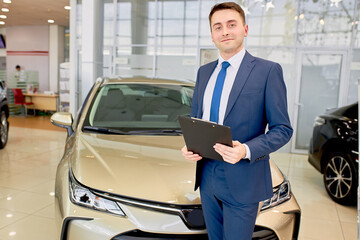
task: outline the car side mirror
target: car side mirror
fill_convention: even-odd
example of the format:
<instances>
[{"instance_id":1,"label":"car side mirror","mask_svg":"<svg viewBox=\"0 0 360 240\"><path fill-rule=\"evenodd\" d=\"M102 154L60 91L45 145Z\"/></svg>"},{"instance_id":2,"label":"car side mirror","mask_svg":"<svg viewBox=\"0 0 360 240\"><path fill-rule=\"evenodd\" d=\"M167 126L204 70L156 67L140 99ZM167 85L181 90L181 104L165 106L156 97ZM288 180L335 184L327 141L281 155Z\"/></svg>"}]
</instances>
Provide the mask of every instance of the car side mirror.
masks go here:
<instances>
[{"instance_id":1,"label":"car side mirror","mask_svg":"<svg viewBox=\"0 0 360 240\"><path fill-rule=\"evenodd\" d=\"M68 136L70 136L73 132L72 124L73 122L72 114L71 113L63 112L57 112L52 115L50 120L52 124L59 127L66 128Z\"/></svg>"}]
</instances>

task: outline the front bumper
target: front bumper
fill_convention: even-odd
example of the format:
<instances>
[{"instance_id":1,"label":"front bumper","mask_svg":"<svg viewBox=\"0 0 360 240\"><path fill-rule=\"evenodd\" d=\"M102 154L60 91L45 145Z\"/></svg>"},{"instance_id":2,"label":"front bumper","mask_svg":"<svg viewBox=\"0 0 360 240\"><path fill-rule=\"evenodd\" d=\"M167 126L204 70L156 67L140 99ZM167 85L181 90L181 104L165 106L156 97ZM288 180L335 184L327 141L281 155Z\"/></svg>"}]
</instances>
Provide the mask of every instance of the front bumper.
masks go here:
<instances>
[{"instance_id":1,"label":"front bumper","mask_svg":"<svg viewBox=\"0 0 360 240\"><path fill-rule=\"evenodd\" d=\"M137 227L128 217L118 217L85 209L88 213L82 209L75 209L80 207L74 205L74 212L80 213L79 216L70 216L59 219L59 228L62 229L60 236L60 240L85 239L90 240L109 239L113 240L138 239L146 240L149 239L186 239L190 240L203 239L207 239L206 231L189 231L178 216L174 215L134 208L125 210L125 212L132 211L133 215L140 211L142 217L139 219ZM253 239L287 239L297 239L299 229L300 217L300 211L296 210L281 212L282 205L278 206L260 213L257 219ZM287 210L292 206L297 206L296 200L293 198L283 204ZM84 217L86 215L92 217Z\"/></svg>"},{"instance_id":2,"label":"front bumper","mask_svg":"<svg viewBox=\"0 0 360 240\"><path fill-rule=\"evenodd\" d=\"M58 168L55 193L55 216L58 232L58 239L63 240L81 239L94 240L132 240L178 239L187 239L192 240L203 239L207 239L206 230L193 230L189 229L181 218L177 215L169 213L147 209L120 203L119 205L126 215L126 217L106 213L97 211L76 205L71 202L69 196L69 169L67 164L60 164ZM253 239L281 239L279 240L297 239L300 220L300 208L293 195L288 201L260 212L257 219Z\"/></svg>"}]
</instances>

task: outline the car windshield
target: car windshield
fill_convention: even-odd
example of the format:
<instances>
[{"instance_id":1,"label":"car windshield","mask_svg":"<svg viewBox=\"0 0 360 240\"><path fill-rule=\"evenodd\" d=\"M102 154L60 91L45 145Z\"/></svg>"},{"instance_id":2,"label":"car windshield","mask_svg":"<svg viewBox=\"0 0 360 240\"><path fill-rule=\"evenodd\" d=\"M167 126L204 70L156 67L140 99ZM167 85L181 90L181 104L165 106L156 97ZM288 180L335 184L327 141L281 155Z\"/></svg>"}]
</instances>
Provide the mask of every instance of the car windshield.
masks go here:
<instances>
[{"instance_id":1,"label":"car windshield","mask_svg":"<svg viewBox=\"0 0 360 240\"><path fill-rule=\"evenodd\" d=\"M140 134L163 135L180 134L180 126L177 119L177 115L190 115L192 97L194 89L193 86L166 84L152 84L130 83L128 84L108 84L99 88L92 102L83 125L83 131L95 132L106 134Z\"/></svg>"}]
</instances>

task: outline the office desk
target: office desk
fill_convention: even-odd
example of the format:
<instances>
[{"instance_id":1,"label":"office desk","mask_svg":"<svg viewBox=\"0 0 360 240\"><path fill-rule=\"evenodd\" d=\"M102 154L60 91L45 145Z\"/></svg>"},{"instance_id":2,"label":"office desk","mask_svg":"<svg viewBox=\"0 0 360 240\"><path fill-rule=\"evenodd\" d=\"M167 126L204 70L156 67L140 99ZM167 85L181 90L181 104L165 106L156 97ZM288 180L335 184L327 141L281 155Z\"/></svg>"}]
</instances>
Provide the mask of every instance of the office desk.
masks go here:
<instances>
[{"instance_id":1,"label":"office desk","mask_svg":"<svg viewBox=\"0 0 360 240\"><path fill-rule=\"evenodd\" d=\"M24 93L26 103L27 102L33 102L34 104L35 109L39 110L52 111L57 111L58 105L58 99L59 95L57 94L52 94L54 95L49 94L37 93Z\"/></svg>"}]
</instances>

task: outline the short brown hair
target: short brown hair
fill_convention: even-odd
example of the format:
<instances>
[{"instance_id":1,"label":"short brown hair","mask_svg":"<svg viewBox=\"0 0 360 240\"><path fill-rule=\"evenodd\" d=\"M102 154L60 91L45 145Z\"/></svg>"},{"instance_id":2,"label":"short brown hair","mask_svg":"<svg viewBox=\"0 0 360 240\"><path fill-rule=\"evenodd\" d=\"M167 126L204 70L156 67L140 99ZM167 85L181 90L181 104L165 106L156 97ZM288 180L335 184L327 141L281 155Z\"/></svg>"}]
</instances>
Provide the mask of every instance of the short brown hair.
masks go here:
<instances>
[{"instance_id":1,"label":"short brown hair","mask_svg":"<svg viewBox=\"0 0 360 240\"><path fill-rule=\"evenodd\" d=\"M210 27L211 29L211 19L214 13L221 10L229 9L237 11L242 19L245 25L246 23L245 18L245 14L243 10L237 3L231 2L222 2L224 3L220 3L213 6L209 15L209 19Z\"/></svg>"}]
</instances>

